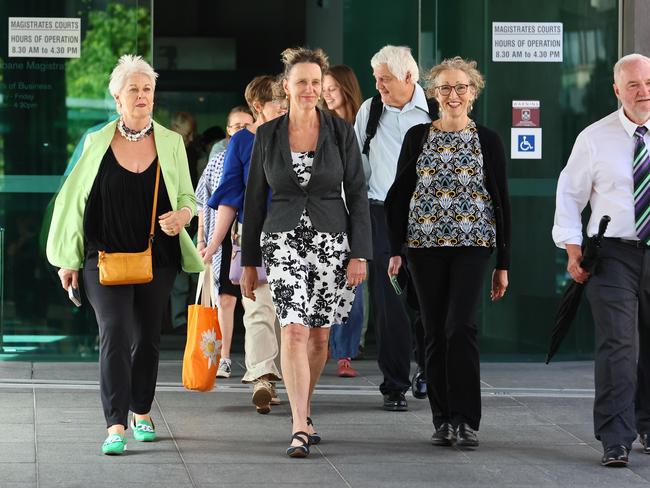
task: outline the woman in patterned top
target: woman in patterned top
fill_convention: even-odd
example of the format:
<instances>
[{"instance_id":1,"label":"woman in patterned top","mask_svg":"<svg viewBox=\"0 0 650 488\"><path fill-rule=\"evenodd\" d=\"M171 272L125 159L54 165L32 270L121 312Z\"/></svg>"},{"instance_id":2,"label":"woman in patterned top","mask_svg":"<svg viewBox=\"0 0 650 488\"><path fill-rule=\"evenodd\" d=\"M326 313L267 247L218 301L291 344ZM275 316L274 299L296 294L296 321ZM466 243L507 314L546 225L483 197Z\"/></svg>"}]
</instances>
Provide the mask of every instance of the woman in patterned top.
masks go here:
<instances>
[{"instance_id":1,"label":"woman in patterned top","mask_svg":"<svg viewBox=\"0 0 650 488\"><path fill-rule=\"evenodd\" d=\"M435 430L431 443L441 446L477 447L481 408L479 358L475 318L485 274L492 251L497 248L496 267L492 274L491 300L503 298L508 282L510 235L510 213L504 148L498 134L470 120L469 112L485 83L474 62L455 57L432 68L429 74L428 96L434 96L439 104L439 118L431 123L414 126L406 133L399 159L396 179L386 198L385 205L391 237L391 257L388 270L390 276L397 275L402 262L402 253L406 254L420 301L425 334L426 350L425 374Z\"/></svg>"},{"instance_id":2,"label":"woman in patterned top","mask_svg":"<svg viewBox=\"0 0 650 488\"><path fill-rule=\"evenodd\" d=\"M241 297L239 287L230 282L229 278L232 243L229 238L224 240L218 250L211 257L214 286L218 290L219 298L218 319L222 334L221 356L216 377L229 378L231 374L231 368L230 351L234 326L234 315L237 299ZM207 205L208 200L218 185L222 174L226 150L224 149L213 156L209 161L197 185L196 192L198 215L198 226L197 249L201 253L206 247L206 243L211 241L215 228L215 222L217 211ZM249 108L244 106L235 106L229 113L227 119L227 142L238 131L253 124L254 120Z\"/></svg>"}]
</instances>

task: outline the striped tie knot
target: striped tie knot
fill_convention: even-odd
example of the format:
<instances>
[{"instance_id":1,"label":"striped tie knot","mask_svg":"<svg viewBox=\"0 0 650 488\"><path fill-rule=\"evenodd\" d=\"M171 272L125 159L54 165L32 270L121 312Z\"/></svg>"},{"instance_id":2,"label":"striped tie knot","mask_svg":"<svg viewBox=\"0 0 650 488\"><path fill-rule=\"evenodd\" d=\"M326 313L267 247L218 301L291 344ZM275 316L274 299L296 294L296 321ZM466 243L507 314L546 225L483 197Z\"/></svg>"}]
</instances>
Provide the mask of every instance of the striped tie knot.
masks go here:
<instances>
[{"instance_id":1,"label":"striped tie knot","mask_svg":"<svg viewBox=\"0 0 650 488\"><path fill-rule=\"evenodd\" d=\"M649 129L644 126L638 126L636 130L635 131L634 136L638 137L639 138L643 138L648 131L648 130Z\"/></svg>"}]
</instances>

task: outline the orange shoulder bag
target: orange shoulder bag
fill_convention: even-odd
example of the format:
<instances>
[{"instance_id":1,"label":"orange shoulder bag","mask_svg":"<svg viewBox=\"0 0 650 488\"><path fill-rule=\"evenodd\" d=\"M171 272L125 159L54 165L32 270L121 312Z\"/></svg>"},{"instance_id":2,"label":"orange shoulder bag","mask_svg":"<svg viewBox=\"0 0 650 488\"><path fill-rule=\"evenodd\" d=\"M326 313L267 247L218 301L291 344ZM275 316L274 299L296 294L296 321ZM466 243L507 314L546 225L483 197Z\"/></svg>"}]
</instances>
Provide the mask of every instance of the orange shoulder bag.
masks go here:
<instances>
[{"instance_id":1,"label":"orange shoulder bag","mask_svg":"<svg viewBox=\"0 0 650 488\"><path fill-rule=\"evenodd\" d=\"M141 252L131 253L108 253L104 251L98 251L99 282L103 285L117 285L140 284L148 283L153 280L152 257L152 244L154 236L155 217L156 213L160 174L160 165L157 161L157 169L151 223L147 249Z\"/></svg>"}]
</instances>

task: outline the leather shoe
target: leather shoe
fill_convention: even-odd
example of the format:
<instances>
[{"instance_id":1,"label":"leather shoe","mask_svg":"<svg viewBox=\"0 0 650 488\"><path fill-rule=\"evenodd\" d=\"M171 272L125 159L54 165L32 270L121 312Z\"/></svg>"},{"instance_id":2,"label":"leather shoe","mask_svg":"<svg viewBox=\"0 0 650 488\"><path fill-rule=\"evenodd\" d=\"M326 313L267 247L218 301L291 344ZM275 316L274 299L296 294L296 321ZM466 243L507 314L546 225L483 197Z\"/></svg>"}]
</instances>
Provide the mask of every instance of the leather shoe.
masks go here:
<instances>
[{"instance_id":1,"label":"leather shoe","mask_svg":"<svg viewBox=\"0 0 650 488\"><path fill-rule=\"evenodd\" d=\"M649 436L650 434L646 433L641 433L639 436L639 440L641 443L643 447L642 452L645 454L650 454L650 440Z\"/></svg>"},{"instance_id":2,"label":"leather shoe","mask_svg":"<svg viewBox=\"0 0 650 488\"><path fill-rule=\"evenodd\" d=\"M392 392L384 395L383 409L389 411L408 411L408 405L404 393L400 392Z\"/></svg>"},{"instance_id":3,"label":"leather shoe","mask_svg":"<svg viewBox=\"0 0 650 488\"><path fill-rule=\"evenodd\" d=\"M459 447L477 447L479 444L478 438L476 432L472 429L471 429L467 423L460 423L456 431L457 439L456 445Z\"/></svg>"},{"instance_id":4,"label":"leather shoe","mask_svg":"<svg viewBox=\"0 0 650 488\"><path fill-rule=\"evenodd\" d=\"M423 399L427 397L427 389L426 380L424 372L419 367L412 379L411 387L413 396L417 399Z\"/></svg>"},{"instance_id":5,"label":"leather shoe","mask_svg":"<svg viewBox=\"0 0 650 488\"><path fill-rule=\"evenodd\" d=\"M450 423L442 423L436 430L431 439L432 444L435 446L451 446L456 439L456 433L454 429Z\"/></svg>"},{"instance_id":6,"label":"leather shoe","mask_svg":"<svg viewBox=\"0 0 650 488\"><path fill-rule=\"evenodd\" d=\"M628 449L624 446L618 445L616 446L611 446L604 449L604 454L600 463L604 466L611 467L623 467L627 466L628 462Z\"/></svg>"}]
</instances>

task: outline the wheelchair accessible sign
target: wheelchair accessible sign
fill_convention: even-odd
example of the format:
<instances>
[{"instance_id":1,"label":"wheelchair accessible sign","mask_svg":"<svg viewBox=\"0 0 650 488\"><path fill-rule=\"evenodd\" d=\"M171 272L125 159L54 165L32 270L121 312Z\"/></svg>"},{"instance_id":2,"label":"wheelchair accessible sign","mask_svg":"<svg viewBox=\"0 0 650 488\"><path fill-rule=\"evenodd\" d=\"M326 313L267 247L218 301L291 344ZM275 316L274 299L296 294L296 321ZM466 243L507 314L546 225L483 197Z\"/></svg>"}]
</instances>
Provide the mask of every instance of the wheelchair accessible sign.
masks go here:
<instances>
[{"instance_id":1,"label":"wheelchair accessible sign","mask_svg":"<svg viewBox=\"0 0 650 488\"><path fill-rule=\"evenodd\" d=\"M511 159L542 159L542 129L539 127L540 123L540 101L531 101L513 100L512 107L513 121L511 131Z\"/></svg>"}]
</instances>

